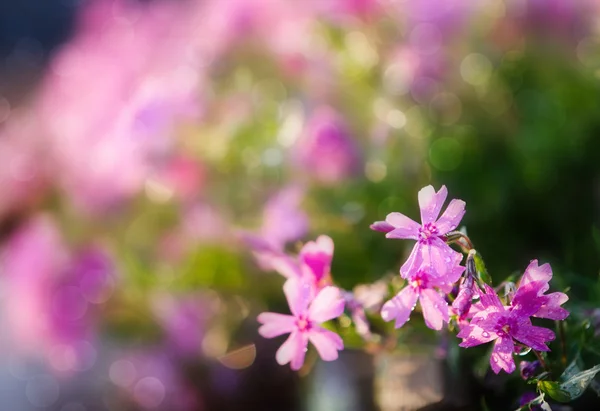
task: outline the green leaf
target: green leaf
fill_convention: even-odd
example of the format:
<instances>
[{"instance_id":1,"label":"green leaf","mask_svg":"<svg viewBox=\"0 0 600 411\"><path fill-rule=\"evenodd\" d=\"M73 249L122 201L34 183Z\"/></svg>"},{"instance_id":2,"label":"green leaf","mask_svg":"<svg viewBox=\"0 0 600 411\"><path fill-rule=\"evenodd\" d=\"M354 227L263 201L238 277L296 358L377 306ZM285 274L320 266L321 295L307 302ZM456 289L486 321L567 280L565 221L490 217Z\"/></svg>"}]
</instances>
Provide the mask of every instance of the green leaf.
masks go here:
<instances>
[{"instance_id":1,"label":"green leaf","mask_svg":"<svg viewBox=\"0 0 600 411\"><path fill-rule=\"evenodd\" d=\"M554 399L560 402L568 402L580 397L592 382L596 374L600 372L600 364L587 370L581 371L580 367L577 365L577 361L573 361L562 374L558 382L554 381L538 381L538 388L549 395Z\"/></svg>"},{"instance_id":2,"label":"green leaf","mask_svg":"<svg viewBox=\"0 0 600 411\"><path fill-rule=\"evenodd\" d=\"M575 399L582 395L593 380L596 374L600 372L600 365L596 365L596 366L586 370L578 372L579 368L574 361L565 371L561 377L561 381L560 388L565 391L570 395L571 400ZM570 374L566 374L568 370Z\"/></svg>"},{"instance_id":3,"label":"green leaf","mask_svg":"<svg viewBox=\"0 0 600 411\"><path fill-rule=\"evenodd\" d=\"M475 252L474 255L475 266L477 271L477 274L479 281L490 285L492 284L492 279L487 270L483 259L479 252Z\"/></svg>"},{"instance_id":4,"label":"green leaf","mask_svg":"<svg viewBox=\"0 0 600 411\"><path fill-rule=\"evenodd\" d=\"M557 401L562 402L568 402L572 399L569 393L561 388L561 386L558 382L554 381L538 381L538 389L547 394L552 398Z\"/></svg>"}]
</instances>

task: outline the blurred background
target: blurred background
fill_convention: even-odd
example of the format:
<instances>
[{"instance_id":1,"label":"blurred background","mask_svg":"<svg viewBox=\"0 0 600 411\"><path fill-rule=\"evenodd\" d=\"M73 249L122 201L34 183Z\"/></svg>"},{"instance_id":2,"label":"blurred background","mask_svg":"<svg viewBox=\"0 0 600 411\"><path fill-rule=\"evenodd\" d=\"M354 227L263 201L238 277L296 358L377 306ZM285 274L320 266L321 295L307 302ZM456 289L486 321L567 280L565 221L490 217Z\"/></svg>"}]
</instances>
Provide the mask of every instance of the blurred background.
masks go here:
<instances>
[{"instance_id":1,"label":"blurred background","mask_svg":"<svg viewBox=\"0 0 600 411\"><path fill-rule=\"evenodd\" d=\"M382 405L380 385L374 384L386 359L351 350L364 345L350 326L342 334L349 348L336 363L314 363L298 374L276 364L274 354L282 339L266 340L257 335L256 314L264 310L286 312L281 276L262 270L244 239L249 233L291 252L320 234L330 235L336 244L331 276L346 291L396 273L412 244L388 240L368 227L394 210L418 218L416 192L426 184L447 185L451 197L467 201L464 224L496 282L526 267L533 257L553 265L556 289L570 288L571 303L590 310L600 305L600 2L591 0L6 0L0 2L0 394L3 409L77 411L110 410L370 410ZM502 386L480 387L466 376L458 403L468 404L474 387L495 399L498 409L512 409Z\"/></svg>"}]
</instances>

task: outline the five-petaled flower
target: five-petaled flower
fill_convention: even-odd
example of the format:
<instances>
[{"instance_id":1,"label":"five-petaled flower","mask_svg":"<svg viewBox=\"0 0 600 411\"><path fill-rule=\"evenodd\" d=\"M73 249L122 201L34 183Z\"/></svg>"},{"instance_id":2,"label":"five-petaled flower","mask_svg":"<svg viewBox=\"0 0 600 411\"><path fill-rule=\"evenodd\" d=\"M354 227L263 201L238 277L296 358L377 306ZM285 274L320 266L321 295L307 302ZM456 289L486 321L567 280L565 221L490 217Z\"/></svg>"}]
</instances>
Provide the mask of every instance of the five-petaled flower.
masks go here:
<instances>
[{"instance_id":1,"label":"five-petaled flower","mask_svg":"<svg viewBox=\"0 0 600 411\"><path fill-rule=\"evenodd\" d=\"M541 327L533 326L529 317L532 316L525 311L516 309L511 306L505 308L494 290L486 284L485 292L481 294L480 298L483 309L474 315L469 325L465 325L457 335L464 340L458 346L465 347L471 347L496 340L490 360L491 368L496 374L502 369L511 374L516 368L512 355L515 349L514 344L515 340L538 351L550 351L545 342L554 340L555 336L551 330Z\"/></svg>"},{"instance_id":2,"label":"five-petaled flower","mask_svg":"<svg viewBox=\"0 0 600 411\"><path fill-rule=\"evenodd\" d=\"M459 264L463 256L457 253L452 256L452 264L444 277L439 277L431 272L431 264L418 253L413 268L407 278L408 282L407 286L394 297L383 305L381 312L382 318L386 321L395 320L395 329L403 326L408 320L418 300L420 300L421 307L426 325L431 329L440 330L444 322L448 322L449 317L448 310L448 305L444 298L435 288L447 293L452 289L452 284L458 280L465 269Z\"/></svg>"},{"instance_id":3,"label":"five-petaled flower","mask_svg":"<svg viewBox=\"0 0 600 411\"><path fill-rule=\"evenodd\" d=\"M290 363L293 370L299 370L303 364L309 341L314 345L321 358L326 361L332 361L338 359L338 351L343 349L343 341L337 334L322 327L321 324L338 317L342 314L345 302L338 288L330 286L323 287L312 299L312 286L298 278L289 278L283 287L292 315L287 315L267 312L259 315L257 321L263 325L259 328L259 333L266 338L272 338L283 334L290 333L288 338L279 349L276 354L276 360L281 366Z\"/></svg>"},{"instance_id":4,"label":"five-petaled flower","mask_svg":"<svg viewBox=\"0 0 600 411\"><path fill-rule=\"evenodd\" d=\"M384 232L387 238L400 239L411 239L417 241L409 257L400 270L402 277L407 278L411 275L411 271L418 254L423 254L425 259L431 264L431 275L441 277L452 272L455 255L459 254L447 245L443 236L457 227L465 212L465 201L455 199L451 200L444 213L438 218L447 196L447 190L444 186L436 193L434 188L430 185L419 190L418 197L422 224L419 224L401 213L394 212L387 215L385 222L376 222L370 227L374 230Z\"/></svg>"}]
</instances>

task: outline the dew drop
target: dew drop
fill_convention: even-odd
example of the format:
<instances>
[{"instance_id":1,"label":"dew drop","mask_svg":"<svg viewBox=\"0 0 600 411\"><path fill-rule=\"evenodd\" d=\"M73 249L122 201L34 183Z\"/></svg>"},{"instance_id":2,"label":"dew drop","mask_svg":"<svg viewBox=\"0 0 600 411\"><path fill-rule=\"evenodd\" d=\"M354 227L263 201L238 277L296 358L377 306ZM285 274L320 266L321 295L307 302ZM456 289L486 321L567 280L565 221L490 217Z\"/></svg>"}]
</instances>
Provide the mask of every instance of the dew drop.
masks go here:
<instances>
[{"instance_id":1,"label":"dew drop","mask_svg":"<svg viewBox=\"0 0 600 411\"><path fill-rule=\"evenodd\" d=\"M491 335L486 331L485 330L482 334L482 336L485 338L487 338Z\"/></svg>"}]
</instances>

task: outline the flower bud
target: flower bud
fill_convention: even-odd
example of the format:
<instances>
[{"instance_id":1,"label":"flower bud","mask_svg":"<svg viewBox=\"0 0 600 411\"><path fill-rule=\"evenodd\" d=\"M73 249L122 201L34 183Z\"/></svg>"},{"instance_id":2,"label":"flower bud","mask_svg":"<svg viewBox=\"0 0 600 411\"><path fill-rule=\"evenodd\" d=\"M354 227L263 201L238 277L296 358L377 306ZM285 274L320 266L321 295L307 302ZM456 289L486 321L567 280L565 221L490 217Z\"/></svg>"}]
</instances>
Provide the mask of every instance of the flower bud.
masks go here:
<instances>
[{"instance_id":1,"label":"flower bud","mask_svg":"<svg viewBox=\"0 0 600 411\"><path fill-rule=\"evenodd\" d=\"M540 361L536 360L532 362L526 361L521 361L519 365L521 377L525 380L527 380L535 376L537 370L540 366Z\"/></svg>"}]
</instances>

